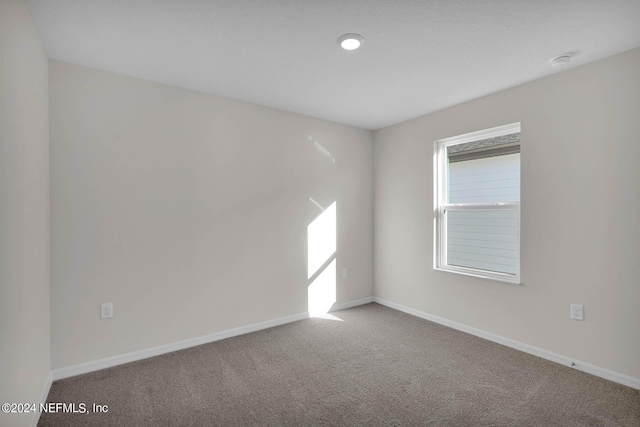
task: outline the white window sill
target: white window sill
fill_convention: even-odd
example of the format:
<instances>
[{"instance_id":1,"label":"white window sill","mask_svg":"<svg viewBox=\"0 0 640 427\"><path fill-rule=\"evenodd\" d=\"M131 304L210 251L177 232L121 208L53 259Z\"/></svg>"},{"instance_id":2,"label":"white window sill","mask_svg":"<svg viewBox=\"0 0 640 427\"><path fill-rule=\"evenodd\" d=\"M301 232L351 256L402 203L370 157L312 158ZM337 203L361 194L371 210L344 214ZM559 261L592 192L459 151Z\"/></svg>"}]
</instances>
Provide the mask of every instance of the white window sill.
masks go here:
<instances>
[{"instance_id":1,"label":"white window sill","mask_svg":"<svg viewBox=\"0 0 640 427\"><path fill-rule=\"evenodd\" d=\"M468 276L502 282L517 285L521 285L520 277L517 276L505 275L498 273L493 273L485 271L465 268L459 268L447 266L442 267L434 267L434 270L439 271L458 274Z\"/></svg>"}]
</instances>

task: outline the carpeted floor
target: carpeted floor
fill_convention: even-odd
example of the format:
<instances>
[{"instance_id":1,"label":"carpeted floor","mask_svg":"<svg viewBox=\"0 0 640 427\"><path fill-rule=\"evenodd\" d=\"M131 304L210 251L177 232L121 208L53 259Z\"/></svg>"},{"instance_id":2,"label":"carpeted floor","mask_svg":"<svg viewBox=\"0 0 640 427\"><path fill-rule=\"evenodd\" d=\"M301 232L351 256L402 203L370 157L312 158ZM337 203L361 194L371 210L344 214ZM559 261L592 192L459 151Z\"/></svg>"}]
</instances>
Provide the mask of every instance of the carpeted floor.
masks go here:
<instances>
[{"instance_id":1,"label":"carpeted floor","mask_svg":"<svg viewBox=\"0 0 640 427\"><path fill-rule=\"evenodd\" d=\"M92 373L54 382L47 402L85 403L90 409L93 403L108 405L108 413L76 414L41 414L40 426L344 426L640 426L640 391L599 378L375 304L332 313L338 320L313 318Z\"/></svg>"}]
</instances>

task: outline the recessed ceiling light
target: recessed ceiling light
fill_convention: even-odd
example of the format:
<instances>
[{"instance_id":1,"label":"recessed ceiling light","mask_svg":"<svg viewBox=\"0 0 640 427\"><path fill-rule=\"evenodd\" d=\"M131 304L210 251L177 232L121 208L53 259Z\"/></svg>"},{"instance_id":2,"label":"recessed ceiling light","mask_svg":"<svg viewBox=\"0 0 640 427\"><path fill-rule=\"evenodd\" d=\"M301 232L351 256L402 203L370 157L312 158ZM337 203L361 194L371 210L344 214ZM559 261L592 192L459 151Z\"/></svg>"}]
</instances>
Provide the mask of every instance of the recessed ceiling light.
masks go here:
<instances>
[{"instance_id":1,"label":"recessed ceiling light","mask_svg":"<svg viewBox=\"0 0 640 427\"><path fill-rule=\"evenodd\" d=\"M549 61L552 67L556 68L560 68L566 66L571 60L571 55L570 55L564 54L566 55L561 55L554 58L553 58Z\"/></svg>"},{"instance_id":2,"label":"recessed ceiling light","mask_svg":"<svg viewBox=\"0 0 640 427\"><path fill-rule=\"evenodd\" d=\"M361 46L364 41L364 37L362 35L353 33L345 34L338 38L338 44L345 50L349 50L349 51L357 49Z\"/></svg>"}]
</instances>

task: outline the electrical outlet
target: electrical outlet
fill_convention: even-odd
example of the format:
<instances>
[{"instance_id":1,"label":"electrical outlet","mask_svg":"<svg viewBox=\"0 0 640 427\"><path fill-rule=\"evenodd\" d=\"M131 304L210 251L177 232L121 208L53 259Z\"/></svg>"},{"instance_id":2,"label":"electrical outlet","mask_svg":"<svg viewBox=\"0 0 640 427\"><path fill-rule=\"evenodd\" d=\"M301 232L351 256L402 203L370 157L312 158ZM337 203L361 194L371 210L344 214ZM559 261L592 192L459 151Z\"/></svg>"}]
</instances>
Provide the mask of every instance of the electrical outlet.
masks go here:
<instances>
[{"instance_id":1,"label":"electrical outlet","mask_svg":"<svg viewBox=\"0 0 640 427\"><path fill-rule=\"evenodd\" d=\"M342 277L343 278L347 278L347 269L345 268L343 268L341 273Z\"/></svg>"},{"instance_id":2,"label":"electrical outlet","mask_svg":"<svg viewBox=\"0 0 640 427\"><path fill-rule=\"evenodd\" d=\"M105 304L101 304L101 319L105 319L112 318L113 316L113 304L111 303L103 303Z\"/></svg>"},{"instance_id":3,"label":"electrical outlet","mask_svg":"<svg viewBox=\"0 0 640 427\"><path fill-rule=\"evenodd\" d=\"M584 320L584 306L580 304L571 304L571 318L577 320Z\"/></svg>"}]
</instances>

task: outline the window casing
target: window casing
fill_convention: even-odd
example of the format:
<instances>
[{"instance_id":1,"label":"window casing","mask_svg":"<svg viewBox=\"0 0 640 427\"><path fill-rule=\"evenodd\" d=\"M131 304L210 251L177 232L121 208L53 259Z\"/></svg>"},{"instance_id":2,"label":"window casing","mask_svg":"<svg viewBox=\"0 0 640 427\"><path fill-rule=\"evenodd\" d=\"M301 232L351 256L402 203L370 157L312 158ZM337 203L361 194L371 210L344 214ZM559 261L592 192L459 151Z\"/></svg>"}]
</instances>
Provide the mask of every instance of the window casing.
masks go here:
<instances>
[{"instance_id":1,"label":"window casing","mask_svg":"<svg viewBox=\"0 0 640 427\"><path fill-rule=\"evenodd\" d=\"M507 125L436 141L434 157L435 246L434 269L519 284L520 282L520 123Z\"/></svg>"}]
</instances>

